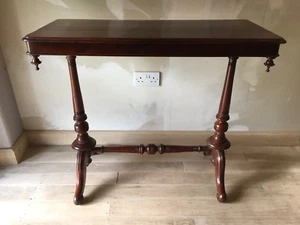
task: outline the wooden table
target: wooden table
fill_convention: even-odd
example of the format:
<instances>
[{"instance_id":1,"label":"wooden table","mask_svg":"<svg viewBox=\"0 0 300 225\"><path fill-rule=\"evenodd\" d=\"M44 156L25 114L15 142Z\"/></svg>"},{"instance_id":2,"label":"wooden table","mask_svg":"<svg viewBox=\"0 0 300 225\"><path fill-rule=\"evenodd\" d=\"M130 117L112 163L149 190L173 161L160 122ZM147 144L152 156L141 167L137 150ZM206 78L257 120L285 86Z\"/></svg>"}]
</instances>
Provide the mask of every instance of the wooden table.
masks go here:
<instances>
[{"instance_id":1,"label":"wooden table","mask_svg":"<svg viewBox=\"0 0 300 225\"><path fill-rule=\"evenodd\" d=\"M23 39L26 43L28 49L27 53L33 56L32 62L38 71L41 62L38 57L42 55L65 55L68 63L71 84L75 123L74 128L77 133L77 137L72 144L72 148L77 150L76 172L77 178L74 200L74 204L82 204L86 178L86 168L92 162L91 156L100 152L117 152L138 153L142 154L146 152L150 154L161 153L186 152L190 151L203 152L207 155L211 155L211 160L215 168L215 178L217 189L217 198L221 203L226 201L226 195L224 182L225 170L225 150L230 148L230 143L225 136L228 126L230 104L235 70L238 57L267 57L265 64L268 72L274 64L273 60L278 56L280 44L287 43L284 39L265 29L247 20L180 20L136 21L104 20L68 20L57 20L27 35ZM84 107L76 65L76 56L139 56L144 57L148 56L157 57L228 57L229 59L224 86L216 119L214 126L215 132L212 136L208 138L206 146L167 146L163 145L157 146L152 144L133 146L106 146L96 147L96 140L88 135L89 126L86 121L87 117Z\"/></svg>"}]
</instances>

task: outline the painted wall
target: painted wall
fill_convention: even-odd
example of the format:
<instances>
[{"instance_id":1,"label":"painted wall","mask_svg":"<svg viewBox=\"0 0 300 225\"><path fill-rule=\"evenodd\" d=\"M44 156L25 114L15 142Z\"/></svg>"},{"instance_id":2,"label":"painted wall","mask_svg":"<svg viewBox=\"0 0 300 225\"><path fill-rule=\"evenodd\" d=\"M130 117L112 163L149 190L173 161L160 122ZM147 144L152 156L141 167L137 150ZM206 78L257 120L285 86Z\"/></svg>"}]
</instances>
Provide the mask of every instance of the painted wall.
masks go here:
<instances>
[{"instance_id":1,"label":"painted wall","mask_svg":"<svg viewBox=\"0 0 300 225\"><path fill-rule=\"evenodd\" d=\"M23 130L19 112L16 103L14 95L10 81L6 68L5 63L2 52L0 47L0 148L10 148L21 134Z\"/></svg>"},{"instance_id":2,"label":"painted wall","mask_svg":"<svg viewBox=\"0 0 300 225\"><path fill-rule=\"evenodd\" d=\"M248 19L271 30L287 39L288 43L281 48L281 56L275 61L276 65L269 74L265 72L264 59L258 58L239 58L232 102L230 130L273 131L300 130L299 118L300 110L299 98L300 94L300 50L300 30L298 26L300 19L300 1L292 0L165 0L10 0L2 0L0 4L0 39L17 102L25 129L32 130L68 130L73 129L71 98L66 60L62 57L41 57L42 63L40 72L36 72L30 64L30 59L25 53L25 44L20 40L24 35L58 18L113 19ZM211 130L214 122L227 63L226 58L150 58L78 57L78 66L90 129L102 130ZM162 86L157 88L135 88L132 84L134 70L143 71L162 71Z\"/></svg>"}]
</instances>

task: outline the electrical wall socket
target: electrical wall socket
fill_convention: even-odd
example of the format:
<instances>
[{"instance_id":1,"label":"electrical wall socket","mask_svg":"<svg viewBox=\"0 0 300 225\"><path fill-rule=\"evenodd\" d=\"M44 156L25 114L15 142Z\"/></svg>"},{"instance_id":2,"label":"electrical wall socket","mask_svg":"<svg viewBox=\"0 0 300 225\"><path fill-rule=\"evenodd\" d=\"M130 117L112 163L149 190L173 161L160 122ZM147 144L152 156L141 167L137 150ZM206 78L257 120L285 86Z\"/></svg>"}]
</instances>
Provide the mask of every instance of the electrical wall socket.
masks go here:
<instances>
[{"instance_id":1,"label":"electrical wall socket","mask_svg":"<svg viewBox=\"0 0 300 225\"><path fill-rule=\"evenodd\" d=\"M160 72L143 72L138 71L134 72L134 80L133 82L135 86L160 86Z\"/></svg>"}]
</instances>

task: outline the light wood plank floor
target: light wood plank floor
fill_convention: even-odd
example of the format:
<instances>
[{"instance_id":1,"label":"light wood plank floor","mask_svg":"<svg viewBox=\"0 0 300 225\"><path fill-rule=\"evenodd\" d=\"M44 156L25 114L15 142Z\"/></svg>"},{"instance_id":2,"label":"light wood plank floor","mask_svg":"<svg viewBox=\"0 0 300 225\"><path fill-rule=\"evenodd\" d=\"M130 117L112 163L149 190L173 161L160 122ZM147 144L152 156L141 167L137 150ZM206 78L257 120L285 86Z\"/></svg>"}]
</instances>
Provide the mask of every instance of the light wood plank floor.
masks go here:
<instances>
[{"instance_id":1,"label":"light wood plank floor","mask_svg":"<svg viewBox=\"0 0 300 225\"><path fill-rule=\"evenodd\" d=\"M15 166L0 167L0 225L15 224L27 224L31 225L42 224L69 225L69 224L134 225L215 225L225 224L254 225L300 224L300 147L233 147L227 151L226 184L229 202L225 204L218 203L215 196L214 169L208 158L199 153L187 153L156 155L123 154L107 153L93 157L93 162L88 168L87 184L85 194L85 205L79 206L73 205L72 201L75 182L75 173L74 169L75 153L69 146L36 146L30 148L24 162Z\"/></svg>"}]
</instances>

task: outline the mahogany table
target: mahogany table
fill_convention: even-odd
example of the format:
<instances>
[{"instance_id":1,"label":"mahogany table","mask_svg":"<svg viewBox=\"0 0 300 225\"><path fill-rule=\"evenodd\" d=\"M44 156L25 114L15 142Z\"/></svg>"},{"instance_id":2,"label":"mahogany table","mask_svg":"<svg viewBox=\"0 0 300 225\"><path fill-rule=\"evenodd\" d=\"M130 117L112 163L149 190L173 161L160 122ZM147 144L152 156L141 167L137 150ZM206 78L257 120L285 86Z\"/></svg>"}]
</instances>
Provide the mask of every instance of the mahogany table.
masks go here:
<instances>
[{"instance_id":1,"label":"mahogany table","mask_svg":"<svg viewBox=\"0 0 300 225\"><path fill-rule=\"evenodd\" d=\"M154 153L188 152L193 151L202 152L206 155L211 155L211 160L215 168L215 178L217 190L217 198L219 202L226 202L226 195L224 182L225 170L225 150L230 148L230 143L225 136L228 126L230 104L235 70L238 57L266 57L267 73L274 64L273 60L278 56L280 44L287 43L284 39L265 29L247 20L159 20L155 21L85 20L76 20L66 19L64 20L57 20L27 35L23 39L27 46L27 53L33 56L32 65L33 63L38 71L40 62L39 55L65 55L68 63L71 84L75 123L74 128L77 133L77 137L72 144L72 148L77 150L76 173L77 180L74 199L74 204L82 204L86 178L86 168L92 162L91 156L100 152L119 152L156 154ZM88 135L88 125L78 78L75 56L120 56L185 57L228 57L229 61L219 108L214 126L215 132L212 136L208 138L206 146L156 146L152 144L135 146L108 146L96 147L96 140Z\"/></svg>"}]
</instances>

